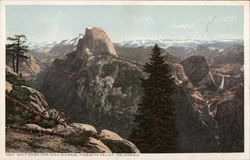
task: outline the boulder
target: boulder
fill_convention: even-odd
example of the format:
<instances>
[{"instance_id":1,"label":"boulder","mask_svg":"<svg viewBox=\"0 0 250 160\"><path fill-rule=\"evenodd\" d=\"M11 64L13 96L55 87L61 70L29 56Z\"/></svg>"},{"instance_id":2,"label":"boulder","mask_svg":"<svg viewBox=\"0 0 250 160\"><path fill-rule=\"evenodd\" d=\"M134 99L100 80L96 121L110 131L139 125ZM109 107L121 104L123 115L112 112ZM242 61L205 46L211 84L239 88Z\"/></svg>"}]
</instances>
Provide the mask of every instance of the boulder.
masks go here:
<instances>
[{"instance_id":1,"label":"boulder","mask_svg":"<svg viewBox=\"0 0 250 160\"><path fill-rule=\"evenodd\" d=\"M113 153L140 153L140 152L136 146L131 142L127 140L124 139L115 133L111 131L107 130L102 130L99 135L102 142L108 146L110 148Z\"/></svg>"},{"instance_id":2,"label":"boulder","mask_svg":"<svg viewBox=\"0 0 250 160\"><path fill-rule=\"evenodd\" d=\"M40 126L36 124L25 124L25 127L33 130L39 130L41 131L46 130Z\"/></svg>"},{"instance_id":3,"label":"boulder","mask_svg":"<svg viewBox=\"0 0 250 160\"><path fill-rule=\"evenodd\" d=\"M95 128L96 127L91 126L93 125L78 123L71 123L68 127L68 129L72 131L73 132L80 132L78 131L82 132L81 131L89 132L95 134L97 134L97 132Z\"/></svg>"},{"instance_id":4,"label":"boulder","mask_svg":"<svg viewBox=\"0 0 250 160\"><path fill-rule=\"evenodd\" d=\"M59 124L53 128L53 132L57 133L61 133L66 132L66 127L60 124Z\"/></svg>"},{"instance_id":5,"label":"boulder","mask_svg":"<svg viewBox=\"0 0 250 160\"><path fill-rule=\"evenodd\" d=\"M92 137L90 137L89 140L89 145L91 146L92 150L92 152L97 153L112 153L111 151L103 142Z\"/></svg>"}]
</instances>

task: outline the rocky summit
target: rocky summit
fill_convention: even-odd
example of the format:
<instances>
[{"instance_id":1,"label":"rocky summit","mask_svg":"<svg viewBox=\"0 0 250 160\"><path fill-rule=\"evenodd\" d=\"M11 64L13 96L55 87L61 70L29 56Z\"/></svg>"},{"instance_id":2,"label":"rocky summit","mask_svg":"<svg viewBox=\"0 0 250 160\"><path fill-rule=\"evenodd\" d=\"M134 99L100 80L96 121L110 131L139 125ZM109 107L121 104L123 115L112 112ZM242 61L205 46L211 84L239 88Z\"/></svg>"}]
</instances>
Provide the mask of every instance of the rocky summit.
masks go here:
<instances>
[{"instance_id":1,"label":"rocky summit","mask_svg":"<svg viewBox=\"0 0 250 160\"><path fill-rule=\"evenodd\" d=\"M101 29L102 28L94 27L89 27L91 28L86 28L84 37L78 41L76 52L77 55L82 56L85 54L86 54L86 50L88 50L94 53L99 54L106 55L110 55L117 56L116 52L110 39L106 33L106 32Z\"/></svg>"}]
</instances>

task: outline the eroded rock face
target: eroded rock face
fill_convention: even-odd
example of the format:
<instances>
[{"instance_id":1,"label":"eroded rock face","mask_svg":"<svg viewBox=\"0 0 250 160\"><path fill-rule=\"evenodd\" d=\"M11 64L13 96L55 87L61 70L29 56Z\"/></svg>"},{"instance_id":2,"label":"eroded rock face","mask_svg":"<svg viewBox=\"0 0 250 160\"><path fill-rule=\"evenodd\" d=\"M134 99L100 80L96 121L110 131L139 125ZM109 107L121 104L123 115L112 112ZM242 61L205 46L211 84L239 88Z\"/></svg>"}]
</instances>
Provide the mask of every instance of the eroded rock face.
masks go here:
<instances>
[{"instance_id":1,"label":"eroded rock face","mask_svg":"<svg viewBox=\"0 0 250 160\"><path fill-rule=\"evenodd\" d=\"M92 27L90 28L86 28L84 37L82 38L84 39L80 39L78 43L76 52L78 56L81 55L86 54L84 50L88 48L91 52L103 55L110 55L117 56L116 52L110 39L106 33L105 32L105 31L100 28L96 27Z\"/></svg>"},{"instance_id":2,"label":"eroded rock face","mask_svg":"<svg viewBox=\"0 0 250 160\"><path fill-rule=\"evenodd\" d=\"M189 78L193 84L195 84L202 80L209 72L209 68L206 62L206 59L202 56L191 56L180 63L184 66L184 69L186 74Z\"/></svg>"},{"instance_id":3,"label":"eroded rock face","mask_svg":"<svg viewBox=\"0 0 250 160\"><path fill-rule=\"evenodd\" d=\"M220 96L218 96L214 102L210 105L210 111L218 123L219 127L219 131L221 147L222 151L227 152L240 152L244 151L244 87L242 83L240 83L229 90L225 92Z\"/></svg>"}]
</instances>

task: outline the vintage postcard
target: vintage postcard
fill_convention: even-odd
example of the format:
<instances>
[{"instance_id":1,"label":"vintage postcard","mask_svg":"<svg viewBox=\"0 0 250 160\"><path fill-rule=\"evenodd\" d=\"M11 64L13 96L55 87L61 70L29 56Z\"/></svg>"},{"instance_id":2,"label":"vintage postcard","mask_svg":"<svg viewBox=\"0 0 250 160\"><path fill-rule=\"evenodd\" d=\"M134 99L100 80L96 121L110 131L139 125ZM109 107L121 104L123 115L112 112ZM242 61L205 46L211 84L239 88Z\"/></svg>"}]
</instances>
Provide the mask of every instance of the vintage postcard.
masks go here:
<instances>
[{"instance_id":1,"label":"vintage postcard","mask_svg":"<svg viewBox=\"0 0 250 160\"><path fill-rule=\"evenodd\" d=\"M244 160L250 159L249 154L249 1L94 1L1 1L1 107L1 159L134 159L205 159Z\"/></svg>"}]
</instances>

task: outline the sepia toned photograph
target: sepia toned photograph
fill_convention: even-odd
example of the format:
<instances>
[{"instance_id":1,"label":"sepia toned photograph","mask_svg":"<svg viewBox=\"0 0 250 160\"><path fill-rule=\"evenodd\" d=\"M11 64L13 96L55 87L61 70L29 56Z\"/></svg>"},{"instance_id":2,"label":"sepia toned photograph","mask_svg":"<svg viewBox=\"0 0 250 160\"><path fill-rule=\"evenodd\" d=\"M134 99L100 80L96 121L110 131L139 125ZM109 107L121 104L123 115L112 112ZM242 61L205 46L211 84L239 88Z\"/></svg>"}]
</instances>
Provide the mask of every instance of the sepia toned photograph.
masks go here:
<instances>
[{"instance_id":1,"label":"sepia toned photograph","mask_svg":"<svg viewBox=\"0 0 250 160\"><path fill-rule=\"evenodd\" d=\"M182 4L152 3L144 1L136 3L129 2L125 3L70 3L8 3L1 5L4 20L0 23L5 32L1 42L5 61L2 62L5 79L4 108L4 144L2 152L10 159L18 153L85 153L124 154L133 159L137 159L146 154L166 156L171 155L214 154L226 155L232 153L249 156L249 123L246 119L249 114L249 84L246 72L249 68L249 48L249 39L246 39L249 28L246 12L248 2L229 4Z\"/></svg>"}]
</instances>

